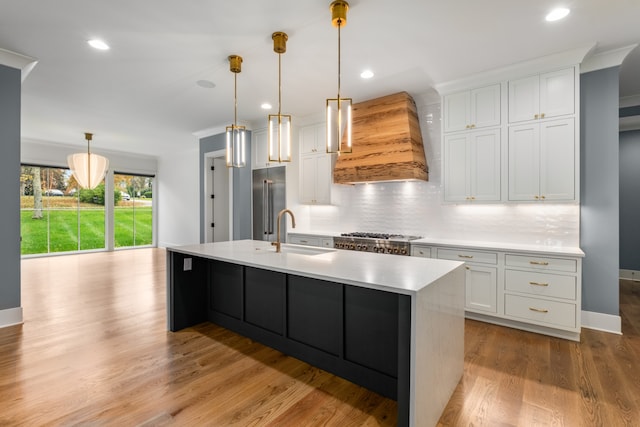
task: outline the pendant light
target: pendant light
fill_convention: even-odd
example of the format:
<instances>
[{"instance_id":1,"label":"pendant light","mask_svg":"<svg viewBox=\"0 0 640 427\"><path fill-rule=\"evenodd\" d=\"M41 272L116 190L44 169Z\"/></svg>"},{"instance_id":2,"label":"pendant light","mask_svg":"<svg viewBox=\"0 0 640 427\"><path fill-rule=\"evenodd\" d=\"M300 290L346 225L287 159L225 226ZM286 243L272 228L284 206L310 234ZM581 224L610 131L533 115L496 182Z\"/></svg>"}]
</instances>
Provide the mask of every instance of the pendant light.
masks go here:
<instances>
[{"instance_id":1,"label":"pendant light","mask_svg":"<svg viewBox=\"0 0 640 427\"><path fill-rule=\"evenodd\" d=\"M237 126L237 74L241 72L242 57L235 55L230 55L228 58L230 65L230 70L234 75L234 123L230 126L226 126L226 165L229 167L243 167L246 165L245 156L245 138L246 130L245 126Z\"/></svg>"},{"instance_id":2,"label":"pendant light","mask_svg":"<svg viewBox=\"0 0 640 427\"><path fill-rule=\"evenodd\" d=\"M326 99L326 108L327 134L326 149L327 153L352 153L352 119L351 115L352 105L352 98L343 98L340 96L341 56L341 46L340 41L341 27L345 26L347 21L346 16L349 6L347 2L342 0L336 0L331 3L330 8L332 15L332 24L338 28L338 90L337 99Z\"/></svg>"},{"instance_id":3,"label":"pendant light","mask_svg":"<svg viewBox=\"0 0 640 427\"><path fill-rule=\"evenodd\" d=\"M268 122L269 126L268 133L268 141L269 161L286 162L291 162L291 115L285 115L281 114L281 55L286 52L286 44L288 37L286 33L282 32L274 32L272 35L274 45L273 49L278 55L278 114L272 114L268 115Z\"/></svg>"},{"instance_id":4,"label":"pendant light","mask_svg":"<svg viewBox=\"0 0 640 427\"><path fill-rule=\"evenodd\" d=\"M94 154L90 152L90 143L93 133L85 133L85 138L87 141L87 153L78 153L72 154L67 157L67 162L70 169L78 184L82 188L92 189L102 182L109 165L108 159L102 156Z\"/></svg>"}]
</instances>

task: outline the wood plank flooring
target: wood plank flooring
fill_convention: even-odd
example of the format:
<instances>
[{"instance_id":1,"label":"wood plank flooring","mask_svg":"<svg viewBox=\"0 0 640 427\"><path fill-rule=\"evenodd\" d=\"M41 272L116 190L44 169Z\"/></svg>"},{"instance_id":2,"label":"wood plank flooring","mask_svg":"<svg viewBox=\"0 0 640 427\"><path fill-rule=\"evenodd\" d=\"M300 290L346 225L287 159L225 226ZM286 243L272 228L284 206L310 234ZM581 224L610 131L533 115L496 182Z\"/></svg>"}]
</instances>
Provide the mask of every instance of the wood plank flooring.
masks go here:
<instances>
[{"instance_id":1,"label":"wood plank flooring","mask_svg":"<svg viewBox=\"0 0 640 427\"><path fill-rule=\"evenodd\" d=\"M204 324L175 333L166 331L165 252L161 249L140 249L136 250L28 259L22 261L22 302L25 325L0 329L0 426L171 426L380 426L395 425L396 403L326 372L216 326ZM583 329L581 344L473 321L466 321L464 375L441 418L440 426L640 426L640 284L622 281L620 306L624 336Z\"/></svg>"}]
</instances>

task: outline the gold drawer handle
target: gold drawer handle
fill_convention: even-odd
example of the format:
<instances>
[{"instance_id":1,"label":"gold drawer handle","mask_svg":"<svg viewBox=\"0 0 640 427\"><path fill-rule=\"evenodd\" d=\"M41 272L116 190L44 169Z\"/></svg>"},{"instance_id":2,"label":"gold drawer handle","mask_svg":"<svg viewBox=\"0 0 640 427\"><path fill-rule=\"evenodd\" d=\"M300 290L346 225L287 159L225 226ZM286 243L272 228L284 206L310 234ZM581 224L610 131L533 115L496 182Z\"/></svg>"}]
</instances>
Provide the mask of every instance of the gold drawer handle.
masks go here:
<instances>
[{"instance_id":1,"label":"gold drawer handle","mask_svg":"<svg viewBox=\"0 0 640 427\"><path fill-rule=\"evenodd\" d=\"M530 281L529 284L532 285L546 287L550 285L547 283L542 283Z\"/></svg>"},{"instance_id":2,"label":"gold drawer handle","mask_svg":"<svg viewBox=\"0 0 640 427\"><path fill-rule=\"evenodd\" d=\"M473 257L474 256L464 255L459 254L458 257L468 259L472 259Z\"/></svg>"},{"instance_id":3,"label":"gold drawer handle","mask_svg":"<svg viewBox=\"0 0 640 427\"><path fill-rule=\"evenodd\" d=\"M546 309L541 309L530 307L529 306L529 310L532 311L542 313L548 313L548 310Z\"/></svg>"},{"instance_id":4,"label":"gold drawer handle","mask_svg":"<svg viewBox=\"0 0 640 427\"><path fill-rule=\"evenodd\" d=\"M306 240L300 240L301 243L308 243L308 241Z\"/></svg>"},{"instance_id":5,"label":"gold drawer handle","mask_svg":"<svg viewBox=\"0 0 640 427\"><path fill-rule=\"evenodd\" d=\"M470 267L466 266L465 267L466 270L470 270Z\"/></svg>"},{"instance_id":6,"label":"gold drawer handle","mask_svg":"<svg viewBox=\"0 0 640 427\"><path fill-rule=\"evenodd\" d=\"M535 265L539 265L546 266L550 264L547 262L531 261L530 260L530 264Z\"/></svg>"}]
</instances>

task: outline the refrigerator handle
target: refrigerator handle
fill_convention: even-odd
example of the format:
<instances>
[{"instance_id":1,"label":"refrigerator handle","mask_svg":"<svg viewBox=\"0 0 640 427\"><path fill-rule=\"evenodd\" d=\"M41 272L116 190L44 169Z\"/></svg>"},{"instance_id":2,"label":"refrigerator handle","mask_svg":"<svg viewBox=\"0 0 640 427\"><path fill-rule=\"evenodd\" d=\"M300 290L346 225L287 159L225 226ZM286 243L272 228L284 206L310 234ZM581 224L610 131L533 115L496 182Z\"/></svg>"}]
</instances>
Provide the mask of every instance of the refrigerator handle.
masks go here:
<instances>
[{"instance_id":1,"label":"refrigerator handle","mask_svg":"<svg viewBox=\"0 0 640 427\"><path fill-rule=\"evenodd\" d=\"M273 201L271 195L271 186L274 181L265 179L263 181L263 198L262 202L263 210L263 235L269 235L273 234Z\"/></svg>"}]
</instances>

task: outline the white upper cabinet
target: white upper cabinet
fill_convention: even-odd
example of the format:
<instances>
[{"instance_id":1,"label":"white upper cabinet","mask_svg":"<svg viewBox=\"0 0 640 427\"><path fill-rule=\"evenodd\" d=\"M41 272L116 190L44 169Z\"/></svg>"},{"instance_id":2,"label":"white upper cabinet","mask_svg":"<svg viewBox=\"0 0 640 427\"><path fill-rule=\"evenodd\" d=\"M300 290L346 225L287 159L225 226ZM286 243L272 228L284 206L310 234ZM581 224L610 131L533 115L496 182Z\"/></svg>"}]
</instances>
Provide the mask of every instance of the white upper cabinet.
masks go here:
<instances>
[{"instance_id":1,"label":"white upper cabinet","mask_svg":"<svg viewBox=\"0 0 640 427\"><path fill-rule=\"evenodd\" d=\"M325 148L325 138L326 132L325 123L303 127L300 131L300 202L303 204L331 204L332 165L335 155L327 154Z\"/></svg>"},{"instance_id":2,"label":"white upper cabinet","mask_svg":"<svg viewBox=\"0 0 640 427\"><path fill-rule=\"evenodd\" d=\"M508 192L510 201L574 201L576 197L576 164L575 129L574 118L511 126L509 130L508 157Z\"/></svg>"},{"instance_id":3,"label":"white upper cabinet","mask_svg":"<svg viewBox=\"0 0 640 427\"><path fill-rule=\"evenodd\" d=\"M268 156L268 136L267 129L259 129L261 130L252 131L252 141L251 145L252 151L252 161L251 159L252 169L257 169L280 166L286 166L289 162L278 162L276 161L270 162Z\"/></svg>"},{"instance_id":4,"label":"white upper cabinet","mask_svg":"<svg viewBox=\"0 0 640 427\"><path fill-rule=\"evenodd\" d=\"M444 131L448 132L468 130L500 125L500 84L497 84L444 96Z\"/></svg>"},{"instance_id":5,"label":"white upper cabinet","mask_svg":"<svg viewBox=\"0 0 640 427\"><path fill-rule=\"evenodd\" d=\"M301 155L312 154L326 153L326 129L325 124L317 124L315 125L307 126L300 129L300 151Z\"/></svg>"},{"instance_id":6,"label":"white upper cabinet","mask_svg":"<svg viewBox=\"0 0 640 427\"><path fill-rule=\"evenodd\" d=\"M492 201L501 201L501 170L500 166L501 148L500 138L501 132L499 128L447 135L444 139L444 200L449 202Z\"/></svg>"},{"instance_id":7,"label":"white upper cabinet","mask_svg":"<svg viewBox=\"0 0 640 427\"><path fill-rule=\"evenodd\" d=\"M508 99L509 105L508 109L509 123L513 123L550 118L566 115L575 114L575 67L565 69L508 81Z\"/></svg>"}]
</instances>

